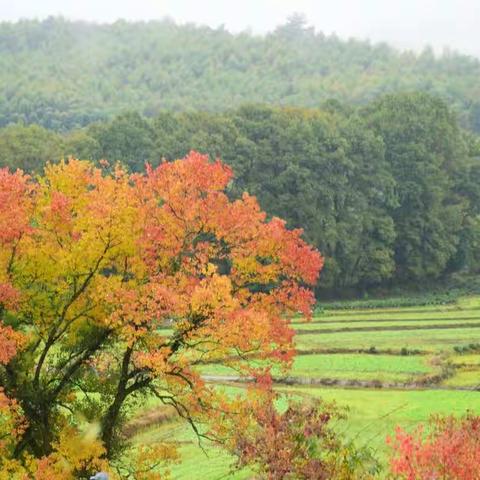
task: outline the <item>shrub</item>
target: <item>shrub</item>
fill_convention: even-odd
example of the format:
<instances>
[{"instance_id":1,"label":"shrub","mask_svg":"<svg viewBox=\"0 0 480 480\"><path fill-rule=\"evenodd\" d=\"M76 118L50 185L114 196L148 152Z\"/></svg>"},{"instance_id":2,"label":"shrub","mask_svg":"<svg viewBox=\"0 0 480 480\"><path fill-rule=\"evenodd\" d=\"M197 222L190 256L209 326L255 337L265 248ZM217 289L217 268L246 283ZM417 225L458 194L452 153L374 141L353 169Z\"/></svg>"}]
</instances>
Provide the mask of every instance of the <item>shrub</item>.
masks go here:
<instances>
[{"instance_id":1,"label":"shrub","mask_svg":"<svg viewBox=\"0 0 480 480\"><path fill-rule=\"evenodd\" d=\"M263 401L258 405L252 405L254 414L253 421L250 425L235 429L236 434L232 444L232 452L238 456L238 468L248 466L258 474L256 478L274 480L325 480L329 479L356 480L373 479L380 467L367 448L357 449L353 443L344 441L335 428L334 421L344 418L344 414L334 406L317 401L302 403L291 401L287 409L281 413L275 401L279 397L270 389L264 394L269 398L268 402Z\"/></svg>"},{"instance_id":2,"label":"shrub","mask_svg":"<svg viewBox=\"0 0 480 480\"><path fill-rule=\"evenodd\" d=\"M459 480L478 480L480 476L479 466L480 462L480 417L469 414L462 419L458 419L452 416L446 417L433 417L430 421L427 435L425 434L423 426L419 426L412 434L408 433L400 428L396 429L395 438L386 440L393 449L393 455L390 462L391 473L397 478L408 480L434 480L438 479Z\"/></svg>"},{"instance_id":3,"label":"shrub","mask_svg":"<svg viewBox=\"0 0 480 480\"><path fill-rule=\"evenodd\" d=\"M452 290L452 291L441 293L430 293L422 295L393 297L389 298L381 298L365 300L352 300L338 301L322 303L321 307L317 307L315 311L319 313L323 313L328 310L370 309L381 308L394 308L437 305L446 305L455 303L460 296L464 293L462 290Z\"/></svg>"},{"instance_id":4,"label":"shrub","mask_svg":"<svg viewBox=\"0 0 480 480\"><path fill-rule=\"evenodd\" d=\"M480 351L480 343L471 343L466 345L460 346L454 346L453 348L456 353L461 354L467 353L476 352Z\"/></svg>"}]
</instances>

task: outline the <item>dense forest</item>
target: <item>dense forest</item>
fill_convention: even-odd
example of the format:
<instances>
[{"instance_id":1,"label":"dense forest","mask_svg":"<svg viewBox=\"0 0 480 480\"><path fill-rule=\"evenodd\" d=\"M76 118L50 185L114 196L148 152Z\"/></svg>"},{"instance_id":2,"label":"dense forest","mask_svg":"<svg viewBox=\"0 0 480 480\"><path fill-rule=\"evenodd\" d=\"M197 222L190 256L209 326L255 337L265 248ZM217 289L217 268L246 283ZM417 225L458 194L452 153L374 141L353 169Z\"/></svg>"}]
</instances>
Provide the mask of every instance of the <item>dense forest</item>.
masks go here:
<instances>
[{"instance_id":1,"label":"dense forest","mask_svg":"<svg viewBox=\"0 0 480 480\"><path fill-rule=\"evenodd\" d=\"M134 112L120 114L110 121L92 123L86 127L61 133L36 125L13 124L0 129L0 165L40 173L46 161L57 161L70 155L95 161L106 159L112 164L119 161L133 171L142 171L146 161L156 166L164 159L183 158L192 149L218 157L234 168L235 179L229 186L230 197L237 198L245 191L255 195L269 215L286 219L288 226L304 228L306 239L318 247L327 260L319 287L325 292L365 291L376 285L410 284L436 280L454 272L479 272L480 266L480 142L474 134L459 127L457 117L449 106L439 98L425 93L400 93L383 96L362 106L354 107L331 100L316 109L247 105L225 112L162 112L151 119Z\"/></svg>"},{"instance_id":2,"label":"dense forest","mask_svg":"<svg viewBox=\"0 0 480 480\"><path fill-rule=\"evenodd\" d=\"M366 41L346 40L314 31L301 16L293 16L287 23L264 37L248 33L232 34L222 28L213 29L189 24L180 26L169 20L133 23L122 21L107 25L67 21L61 18L0 24L0 126L19 121L39 124L47 128L63 131L112 117L125 110L135 110L151 117L163 110L177 111L223 111L226 107L237 108L246 102L263 103L287 106L318 107L324 100L333 99L349 103L364 104L384 93L403 91L423 91L439 96L455 109L463 126L480 132L480 60L448 51L437 57L430 48L418 54L398 51L384 44L373 45Z\"/></svg>"}]
</instances>

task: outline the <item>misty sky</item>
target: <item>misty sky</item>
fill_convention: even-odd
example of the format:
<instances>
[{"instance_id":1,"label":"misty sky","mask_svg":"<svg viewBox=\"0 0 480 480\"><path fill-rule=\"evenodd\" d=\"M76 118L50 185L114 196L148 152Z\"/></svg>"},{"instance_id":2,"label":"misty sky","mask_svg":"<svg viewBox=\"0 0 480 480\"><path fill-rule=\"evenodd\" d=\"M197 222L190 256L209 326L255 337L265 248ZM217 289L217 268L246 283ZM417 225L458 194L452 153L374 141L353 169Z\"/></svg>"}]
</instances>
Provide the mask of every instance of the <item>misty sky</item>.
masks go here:
<instances>
[{"instance_id":1,"label":"misty sky","mask_svg":"<svg viewBox=\"0 0 480 480\"><path fill-rule=\"evenodd\" d=\"M110 22L120 18L135 20L157 19L168 16L179 22L193 22L214 27L224 24L227 29L236 32L249 28L256 33L265 33L284 21L293 12L305 13L310 23L326 33L336 32L341 37L369 38L374 41L386 41L398 47L420 49L428 43L440 51L445 45L463 52L480 56L480 0L240 0L234 1L224 0L5 0L0 0L0 19L12 21L21 18L42 18L52 15L62 15L68 18Z\"/></svg>"}]
</instances>

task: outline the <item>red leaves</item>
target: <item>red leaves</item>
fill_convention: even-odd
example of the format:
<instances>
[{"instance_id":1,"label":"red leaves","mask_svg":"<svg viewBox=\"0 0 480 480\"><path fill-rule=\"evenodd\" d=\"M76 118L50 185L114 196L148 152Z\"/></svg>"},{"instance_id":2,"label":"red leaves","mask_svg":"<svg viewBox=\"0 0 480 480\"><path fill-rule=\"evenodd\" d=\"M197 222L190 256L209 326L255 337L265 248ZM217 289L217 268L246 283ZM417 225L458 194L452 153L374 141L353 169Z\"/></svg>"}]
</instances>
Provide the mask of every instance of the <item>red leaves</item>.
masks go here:
<instances>
[{"instance_id":1,"label":"red leaves","mask_svg":"<svg viewBox=\"0 0 480 480\"><path fill-rule=\"evenodd\" d=\"M16 353L18 348L22 345L24 338L22 334L14 330L10 327L5 327L0 324L0 364L6 364L14 357Z\"/></svg>"},{"instance_id":2,"label":"red leaves","mask_svg":"<svg viewBox=\"0 0 480 480\"><path fill-rule=\"evenodd\" d=\"M11 173L6 169L0 169L0 245L7 245L19 239L23 233L29 230L29 223L31 211L31 202L30 195L33 191L33 187L29 182L29 177L25 175L20 170L15 173Z\"/></svg>"},{"instance_id":3,"label":"red leaves","mask_svg":"<svg viewBox=\"0 0 480 480\"><path fill-rule=\"evenodd\" d=\"M12 327L2 325L1 316L0 317L0 364L7 364L15 355L17 351L22 345L24 342L24 335L20 332L15 331ZM8 284L0 284L0 315L2 307L4 309L15 310L18 306L19 296L19 292L10 285Z\"/></svg>"},{"instance_id":4,"label":"red leaves","mask_svg":"<svg viewBox=\"0 0 480 480\"><path fill-rule=\"evenodd\" d=\"M178 312L178 299L175 294L164 285L152 282L145 285L132 287L122 286L117 288L113 293L108 296L108 301L112 310L112 314L104 321L110 326L117 329L118 336L133 344L138 338L152 336L153 332L161 326L164 319Z\"/></svg>"},{"instance_id":5,"label":"red leaves","mask_svg":"<svg viewBox=\"0 0 480 480\"><path fill-rule=\"evenodd\" d=\"M248 428L237 429L233 448L239 459L240 466L249 465L259 472L263 478L274 480L291 479L320 480L334 478L354 478L341 476L336 464L337 460L337 451L341 445L330 425L332 418L338 415L333 409L318 402L307 405L294 402L282 413L277 410L274 402L275 398L269 382L269 374L259 377L259 384L264 386L263 398L252 406L253 422Z\"/></svg>"},{"instance_id":6,"label":"red leaves","mask_svg":"<svg viewBox=\"0 0 480 480\"><path fill-rule=\"evenodd\" d=\"M323 265L323 258L310 246L304 242L301 238L303 231L302 229L288 230L285 227L285 222L277 218L273 218L268 225L270 237L275 240L275 245L278 250L278 255L286 270L290 275L307 283L307 284L314 285L318 279L319 273Z\"/></svg>"},{"instance_id":7,"label":"red leaves","mask_svg":"<svg viewBox=\"0 0 480 480\"><path fill-rule=\"evenodd\" d=\"M27 177L20 171L11 174L7 169L0 169L0 364L6 364L15 354L23 339L23 335L9 327L2 326L1 315L3 309L16 310L20 299L20 292L12 286L10 276L13 259L19 240L25 234L30 232L30 217L33 205L31 196L34 190Z\"/></svg>"},{"instance_id":8,"label":"red leaves","mask_svg":"<svg viewBox=\"0 0 480 480\"><path fill-rule=\"evenodd\" d=\"M184 159L171 162L163 162L156 170L147 165L147 175L153 182L156 187L157 194L160 194L167 202L185 194L194 197L205 197L206 194L210 193L223 191L231 179L233 175L232 169L218 160L211 163L208 156L192 151Z\"/></svg>"},{"instance_id":9,"label":"red leaves","mask_svg":"<svg viewBox=\"0 0 480 480\"><path fill-rule=\"evenodd\" d=\"M145 225L142 246L147 264L154 270L169 263L174 256L181 256L181 268L192 275L201 274L209 268L207 264L214 259L216 263L226 262L231 264L230 276L233 287L238 291L239 297L251 303L262 304L273 314L301 312L306 315L310 313L314 300L312 293L301 285L313 285L316 281L323 264L323 258L301 239L302 230L287 230L283 221L277 218L265 223L265 213L261 211L255 198L246 194L239 200L230 202L223 191L233 175L231 170L220 162L209 163L207 156L193 152L183 160L162 164L156 169L148 168L146 177L135 176L135 180L142 197L141 203L145 206ZM265 284L271 286L269 295L249 295L241 289L253 284Z\"/></svg>"},{"instance_id":10,"label":"red leaves","mask_svg":"<svg viewBox=\"0 0 480 480\"><path fill-rule=\"evenodd\" d=\"M20 297L20 295L18 291L8 283L0 283L0 307L4 306L3 307L7 309L14 310L17 308Z\"/></svg>"},{"instance_id":11,"label":"red leaves","mask_svg":"<svg viewBox=\"0 0 480 480\"><path fill-rule=\"evenodd\" d=\"M57 224L61 225L70 223L71 217L71 210L72 204L71 199L64 194L60 192L54 191L51 196L50 209L51 215Z\"/></svg>"},{"instance_id":12,"label":"red leaves","mask_svg":"<svg viewBox=\"0 0 480 480\"><path fill-rule=\"evenodd\" d=\"M453 417L433 418L429 426L430 433L425 435L422 427L418 427L411 435L398 427L394 439L387 439L394 451L391 461L391 470L393 474L407 480L433 480L438 479L461 480L480 480L480 417L468 415L462 419L457 419Z\"/></svg>"}]
</instances>

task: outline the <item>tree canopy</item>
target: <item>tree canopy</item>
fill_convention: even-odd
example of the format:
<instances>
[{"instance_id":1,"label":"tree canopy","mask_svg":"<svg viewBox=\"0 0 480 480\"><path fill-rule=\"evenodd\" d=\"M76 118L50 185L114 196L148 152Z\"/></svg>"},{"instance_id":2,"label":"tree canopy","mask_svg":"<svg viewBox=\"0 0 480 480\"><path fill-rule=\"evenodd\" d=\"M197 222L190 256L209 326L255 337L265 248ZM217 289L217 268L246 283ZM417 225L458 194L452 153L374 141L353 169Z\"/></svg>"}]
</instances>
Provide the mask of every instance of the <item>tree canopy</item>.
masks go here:
<instances>
[{"instance_id":1,"label":"tree canopy","mask_svg":"<svg viewBox=\"0 0 480 480\"><path fill-rule=\"evenodd\" d=\"M261 377L272 363L288 365L294 352L289 317L299 312L309 317L315 299L310 287L315 284L323 262L322 257L301 239L301 230L286 230L284 222L276 217L268 220L255 199L247 194L232 202L224 192L233 175L231 169L219 161L209 163L208 158L192 151L185 159L161 164L158 168L148 168L146 174L128 174L119 166L94 167L91 163L74 159L48 166L36 181L19 171L0 170L0 450L0 478L73 479L104 469L119 472L133 468L145 473L158 462L176 459L170 443L143 447L132 452L135 467L122 465L123 438L120 429L132 411L131 407L149 395L170 406L196 430L197 434L221 441L228 432L222 431L222 418L231 416L242 425L238 412L252 410L240 405L249 400L230 396L203 381L195 365L201 362L230 358L236 368Z\"/></svg>"},{"instance_id":2,"label":"tree canopy","mask_svg":"<svg viewBox=\"0 0 480 480\"><path fill-rule=\"evenodd\" d=\"M479 246L480 242L480 147L476 136L460 128L455 114L441 99L424 93L403 93L384 96L364 106L356 108L334 101L325 102L319 109L249 105L223 113L193 112L164 112L151 119L134 112L124 113L107 122L100 122L62 134L36 126L12 125L0 130L0 165L21 168L40 173L46 160L56 162L71 155L98 163L103 159L120 162L131 172L143 172L147 161L156 167L164 159L171 160L184 157L192 148L208 154L213 158L221 157L236 173L227 190L230 199L238 199L246 191L255 196L268 215L284 218L290 228L304 228L306 239L317 247L325 257L325 267L319 286L322 292L336 294L350 290L363 291L380 284L434 281L452 272L477 272L480 268Z\"/></svg>"}]
</instances>

